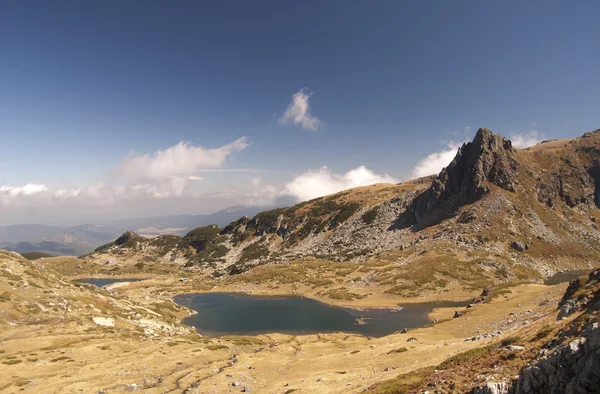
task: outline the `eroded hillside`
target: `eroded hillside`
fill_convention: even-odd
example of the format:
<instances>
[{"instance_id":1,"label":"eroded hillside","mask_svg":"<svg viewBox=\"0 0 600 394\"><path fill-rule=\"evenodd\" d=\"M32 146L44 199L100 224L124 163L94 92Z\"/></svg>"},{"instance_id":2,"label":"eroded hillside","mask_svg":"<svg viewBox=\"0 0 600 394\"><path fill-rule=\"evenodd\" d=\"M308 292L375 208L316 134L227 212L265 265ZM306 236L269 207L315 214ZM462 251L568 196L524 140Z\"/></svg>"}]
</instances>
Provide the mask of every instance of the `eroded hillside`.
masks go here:
<instances>
[{"instance_id":1,"label":"eroded hillside","mask_svg":"<svg viewBox=\"0 0 600 394\"><path fill-rule=\"evenodd\" d=\"M598 206L600 193L600 130L575 139L544 142L526 150L514 149L510 141L486 129L480 129L472 142L461 147L452 163L436 177L423 178L396 185L382 184L352 189L285 208L262 212L252 218L244 217L223 228L214 225L197 228L183 237L163 236L150 239L128 232L114 242L99 248L85 258L119 274L136 266L140 269L188 270L218 277L239 274L259 265L287 263L312 258L327 261L349 261L363 266L363 280L385 286L388 293L406 296L445 292L456 287L479 289L500 282L538 281L558 271L598 266L600 254L596 247L600 239L600 232L596 223L600 218ZM385 273L369 267L385 266Z\"/></svg>"}]
</instances>

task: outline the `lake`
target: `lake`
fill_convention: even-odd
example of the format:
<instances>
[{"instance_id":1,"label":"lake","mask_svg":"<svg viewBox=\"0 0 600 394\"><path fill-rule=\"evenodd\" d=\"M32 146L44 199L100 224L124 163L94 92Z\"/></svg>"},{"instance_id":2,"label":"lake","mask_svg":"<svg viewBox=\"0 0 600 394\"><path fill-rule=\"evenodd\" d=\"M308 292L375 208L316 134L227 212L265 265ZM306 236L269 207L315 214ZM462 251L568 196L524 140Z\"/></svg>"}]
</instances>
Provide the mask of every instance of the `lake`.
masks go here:
<instances>
[{"instance_id":1,"label":"lake","mask_svg":"<svg viewBox=\"0 0 600 394\"><path fill-rule=\"evenodd\" d=\"M554 285L566 282L568 282L581 276L589 274L589 272L592 270L590 269L586 270L582 270L570 271L560 272L555 274L547 279L544 283L546 285Z\"/></svg>"},{"instance_id":2,"label":"lake","mask_svg":"<svg viewBox=\"0 0 600 394\"><path fill-rule=\"evenodd\" d=\"M96 286L101 287L114 283L121 282L135 282L144 280L146 279L140 278L85 278L83 279L78 279L74 281L76 282L92 284Z\"/></svg>"},{"instance_id":3,"label":"lake","mask_svg":"<svg viewBox=\"0 0 600 394\"><path fill-rule=\"evenodd\" d=\"M308 298L295 296L258 296L233 293L201 293L179 295L174 298L175 302L199 313L185 319L182 323L194 327L201 335L212 337L227 335L255 335L269 333L304 334L339 332L352 333L375 337L381 337L406 328L422 327L431 322L427 316L434 308L466 306L470 301L454 302L435 302L404 305L402 310L382 309L369 309L361 310L332 306Z\"/></svg>"}]
</instances>

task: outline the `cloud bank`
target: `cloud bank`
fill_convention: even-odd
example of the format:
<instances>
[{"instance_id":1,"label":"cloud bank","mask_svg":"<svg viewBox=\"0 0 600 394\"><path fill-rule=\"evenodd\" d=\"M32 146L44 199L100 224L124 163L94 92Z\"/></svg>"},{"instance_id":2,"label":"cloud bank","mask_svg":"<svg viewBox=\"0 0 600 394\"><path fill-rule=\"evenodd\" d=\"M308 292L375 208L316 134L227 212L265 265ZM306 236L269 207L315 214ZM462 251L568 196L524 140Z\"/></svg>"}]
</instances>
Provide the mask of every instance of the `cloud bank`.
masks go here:
<instances>
[{"instance_id":1,"label":"cloud bank","mask_svg":"<svg viewBox=\"0 0 600 394\"><path fill-rule=\"evenodd\" d=\"M279 124L285 124L292 123L306 130L317 130L321 124L321 120L316 117L310 115L309 104L309 99L311 95L305 88L303 88L292 96L292 100L286 109L284 113L279 119Z\"/></svg>"},{"instance_id":2,"label":"cloud bank","mask_svg":"<svg viewBox=\"0 0 600 394\"><path fill-rule=\"evenodd\" d=\"M513 146L519 149L524 149L535 145L543 141L545 137L543 133L539 133L537 130L532 130L532 131L513 134L510 139L511 139Z\"/></svg>"},{"instance_id":3,"label":"cloud bank","mask_svg":"<svg viewBox=\"0 0 600 394\"><path fill-rule=\"evenodd\" d=\"M369 185L377 183L397 183L398 181L392 177L386 174L378 175L364 166L360 166L343 174L339 174L333 173L328 167L324 166L317 170L310 170L296 177L284 186L284 193L295 197L298 202L303 201L318 197L335 193L350 188Z\"/></svg>"},{"instance_id":4,"label":"cloud bank","mask_svg":"<svg viewBox=\"0 0 600 394\"><path fill-rule=\"evenodd\" d=\"M52 207L88 207L88 208L124 205L128 202L135 201L143 207L145 204L152 205L151 200L182 197L188 183L205 179L195 174L204 169L216 170L223 166L231 155L244 149L248 146L247 138L243 137L229 144L216 148L206 148L182 142L165 149L160 149L153 153L133 154L126 157L106 179L94 181L80 188L54 188L46 184L30 183L22 186L4 185L0 186L0 208L13 209L48 209Z\"/></svg>"},{"instance_id":5,"label":"cloud bank","mask_svg":"<svg viewBox=\"0 0 600 394\"><path fill-rule=\"evenodd\" d=\"M430 175L437 174L445 167L450 164L456 155L458 148L462 145L459 143L451 142L447 144L447 149L437 152L432 153L417 163L417 164L413 170L412 175L412 179Z\"/></svg>"}]
</instances>

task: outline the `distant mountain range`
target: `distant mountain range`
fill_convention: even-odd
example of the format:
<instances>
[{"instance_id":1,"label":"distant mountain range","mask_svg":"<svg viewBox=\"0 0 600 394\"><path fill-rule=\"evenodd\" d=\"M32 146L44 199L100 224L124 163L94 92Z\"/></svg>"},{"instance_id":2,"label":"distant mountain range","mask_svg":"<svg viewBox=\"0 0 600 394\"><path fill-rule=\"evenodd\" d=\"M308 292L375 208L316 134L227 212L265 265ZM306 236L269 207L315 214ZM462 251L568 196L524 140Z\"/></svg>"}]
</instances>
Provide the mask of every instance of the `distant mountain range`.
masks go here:
<instances>
[{"instance_id":1,"label":"distant mountain range","mask_svg":"<svg viewBox=\"0 0 600 394\"><path fill-rule=\"evenodd\" d=\"M81 255L91 252L97 247L115 239L124 232L130 230L144 236L152 236L173 234L182 235L197 227L213 224L224 226L245 215L253 216L267 207L240 205L224 209L214 213L203 215L178 215L99 221L93 223L67 226L58 226L34 224L25 224L5 226L0 226L0 248L21 253L30 252L43 252L55 255Z\"/></svg>"}]
</instances>

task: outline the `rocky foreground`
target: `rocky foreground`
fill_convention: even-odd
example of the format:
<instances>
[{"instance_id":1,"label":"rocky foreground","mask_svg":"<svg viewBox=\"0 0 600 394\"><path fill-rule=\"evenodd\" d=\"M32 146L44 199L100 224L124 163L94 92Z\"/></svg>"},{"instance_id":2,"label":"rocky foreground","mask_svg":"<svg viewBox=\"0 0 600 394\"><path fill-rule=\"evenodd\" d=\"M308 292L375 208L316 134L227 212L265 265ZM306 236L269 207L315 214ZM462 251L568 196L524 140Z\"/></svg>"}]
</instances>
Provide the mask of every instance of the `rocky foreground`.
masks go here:
<instances>
[{"instance_id":1,"label":"rocky foreground","mask_svg":"<svg viewBox=\"0 0 600 394\"><path fill-rule=\"evenodd\" d=\"M568 285L523 284L507 288L491 288L465 308L435 310L430 317L436 322L430 327L398 332L380 339L342 333L298 336L277 334L240 337L204 338L178 322L190 312L171 302L173 288L177 292L232 290L242 284L234 282L221 288L218 282L211 289L199 278L184 278L173 275L148 275L148 280L111 286L105 289L73 284L52 268L51 261L29 262L8 251L0 257L3 273L0 283L2 298L0 313L2 329L0 340L0 389L4 392L24 392L65 393L88 392L118 393L133 392L157 393L174 392L198 393L253 392L265 393L306 392L340 393L369 391L378 392L503 392L499 391L478 391L496 387L524 392L545 392L553 368L563 368L562 363L578 361L577 371L586 372L582 376L566 371L561 379L566 387L575 375L580 382L595 382L587 375L596 373L594 354L597 322L598 292L597 273ZM273 292L274 281L270 280L261 287L251 288L256 294ZM344 304L352 305L365 300L345 300Z\"/></svg>"}]
</instances>

